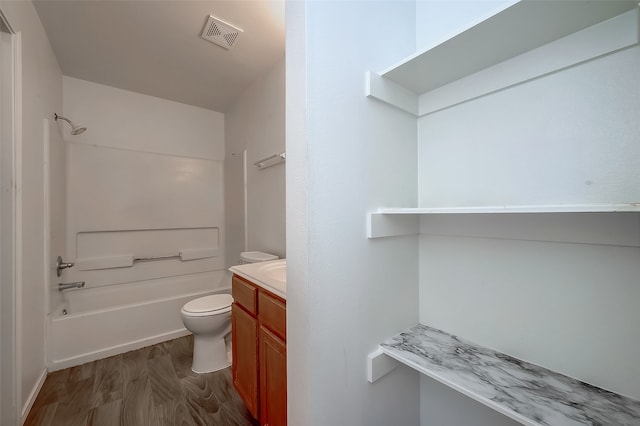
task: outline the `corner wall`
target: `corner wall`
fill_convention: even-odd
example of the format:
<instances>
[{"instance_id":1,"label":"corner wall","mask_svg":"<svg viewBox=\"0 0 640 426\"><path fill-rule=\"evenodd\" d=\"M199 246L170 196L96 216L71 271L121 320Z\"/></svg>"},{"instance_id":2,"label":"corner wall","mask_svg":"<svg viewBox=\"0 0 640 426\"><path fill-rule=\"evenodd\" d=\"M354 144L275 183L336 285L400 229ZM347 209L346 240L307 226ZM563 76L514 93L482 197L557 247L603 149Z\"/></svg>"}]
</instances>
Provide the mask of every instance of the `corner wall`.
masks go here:
<instances>
[{"instance_id":1,"label":"corner wall","mask_svg":"<svg viewBox=\"0 0 640 426\"><path fill-rule=\"evenodd\" d=\"M427 324L615 392L640 398L640 386L631 371L639 372L636 361L640 356L640 341L626 338L640 327L637 306L640 296L638 256L640 252L640 216L636 213L586 214L582 213L476 217L422 218L423 232L430 234L421 236L421 319ZM606 204L622 199L631 201L637 191L637 181L620 178L640 154L640 126L635 119L640 111L640 80L635 72L640 66L640 47L635 46L419 119L420 198L432 205L462 205L470 200L491 205ZM612 237L618 233L629 237L623 243ZM450 166L446 171L439 161Z\"/></svg>"},{"instance_id":2,"label":"corner wall","mask_svg":"<svg viewBox=\"0 0 640 426\"><path fill-rule=\"evenodd\" d=\"M282 258L286 257L285 242L285 173L286 163L263 169L259 169L253 164L259 160L274 154L285 152L285 60L283 57L263 76L251 84L236 101L225 114L226 140L225 175L225 191L227 234L227 266L239 264L240 253L245 250L260 251L275 254ZM246 173L246 199L245 196L243 151L247 150ZM245 234L248 245L245 249ZM245 217L245 199L247 216Z\"/></svg>"},{"instance_id":3,"label":"corner wall","mask_svg":"<svg viewBox=\"0 0 640 426\"><path fill-rule=\"evenodd\" d=\"M364 96L365 73L369 70L379 71L415 50L415 3L387 1L303 1L287 3L287 148L290 154L287 178L287 214L288 254L287 291L288 393L289 425L416 425L419 421L419 384L417 375L401 367L372 385L366 379L366 357L384 339L417 322L417 237L373 241L366 238L366 213L385 203L405 206L416 202L416 118Z\"/></svg>"},{"instance_id":4,"label":"corner wall","mask_svg":"<svg viewBox=\"0 0 640 426\"><path fill-rule=\"evenodd\" d=\"M0 6L14 31L22 33L22 49L22 189L22 272L21 303L17 308L19 327L18 332L20 343L18 356L21 363L21 390L18 403L25 416L46 373L45 364L45 277L50 271L46 268L44 228L44 132L43 119L49 119L49 133L51 137L52 156L56 156L55 147L60 145L60 140L56 140L53 113L62 109L62 76L58 64L35 9L30 1L1 1Z\"/></svg>"},{"instance_id":5,"label":"corner wall","mask_svg":"<svg viewBox=\"0 0 640 426\"><path fill-rule=\"evenodd\" d=\"M435 46L449 37L472 25L483 17L495 14L497 10L502 9L520 0L416 0L416 39L418 51Z\"/></svg>"}]
</instances>

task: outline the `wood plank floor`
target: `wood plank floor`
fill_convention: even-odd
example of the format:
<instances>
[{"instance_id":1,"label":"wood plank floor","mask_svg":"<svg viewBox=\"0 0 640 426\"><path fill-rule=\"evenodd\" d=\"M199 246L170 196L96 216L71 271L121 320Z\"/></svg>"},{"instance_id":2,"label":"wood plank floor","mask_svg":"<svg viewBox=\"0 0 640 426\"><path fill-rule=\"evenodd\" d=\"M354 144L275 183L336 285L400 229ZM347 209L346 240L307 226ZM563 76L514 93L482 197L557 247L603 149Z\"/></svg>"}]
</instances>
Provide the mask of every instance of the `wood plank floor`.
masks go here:
<instances>
[{"instance_id":1,"label":"wood plank floor","mask_svg":"<svg viewBox=\"0 0 640 426\"><path fill-rule=\"evenodd\" d=\"M197 374L191 371L193 340L192 335L178 339L49 374L24 425L29 426L74 426L78 425L105 426L119 425L126 426L187 426L194 425L255 426L260 424L252 418L232 385L230 368L213 373Z\"/></svg>"}]
</instances>

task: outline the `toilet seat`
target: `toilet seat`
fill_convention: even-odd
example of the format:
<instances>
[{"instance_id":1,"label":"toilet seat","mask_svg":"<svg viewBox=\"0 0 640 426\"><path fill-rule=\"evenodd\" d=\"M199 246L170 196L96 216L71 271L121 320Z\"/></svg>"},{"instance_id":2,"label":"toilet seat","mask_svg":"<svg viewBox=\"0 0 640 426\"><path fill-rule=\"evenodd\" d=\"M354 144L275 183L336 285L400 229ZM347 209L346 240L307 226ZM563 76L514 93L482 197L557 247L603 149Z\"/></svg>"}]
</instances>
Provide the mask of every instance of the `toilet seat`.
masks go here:
<instances>
[{"instance_id":1,"label":"toilet seat","mask_svg":"<svg viewBox=\"0 0 640 426\"><path fill-rule=\"evenodd\" d=\"M207 316L230 312L233 301L232 295L227 294L217 294L215 295L205 296L190 301L185 304L182 309L183 315L190 316Z\"/></svg>"}]
</instances>

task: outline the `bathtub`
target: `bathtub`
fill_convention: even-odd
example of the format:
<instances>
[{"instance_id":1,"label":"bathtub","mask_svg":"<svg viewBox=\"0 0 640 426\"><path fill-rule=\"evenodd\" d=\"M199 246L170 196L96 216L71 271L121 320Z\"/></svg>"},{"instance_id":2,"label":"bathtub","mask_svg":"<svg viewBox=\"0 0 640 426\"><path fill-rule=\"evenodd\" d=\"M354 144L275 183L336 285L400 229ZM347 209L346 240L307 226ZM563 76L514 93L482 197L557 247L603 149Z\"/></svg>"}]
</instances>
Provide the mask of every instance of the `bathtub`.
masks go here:
<instances>
[{"instance_id":1,"label":"bathtub","mask_svg":"<svg viewBox=\"0 0 640 426\"><path fill-rule=\"evenodd\" d=\"M51 312L47 330L48 352L48 370L53 371L62 369L133 350L190 334L184 327L181 319L180 310L187 301L206 295L220 293L230 293L230 277L226 271L216 271L162 279L93 288L63 291L63 301Z\"/></svg>"}]
</instances>

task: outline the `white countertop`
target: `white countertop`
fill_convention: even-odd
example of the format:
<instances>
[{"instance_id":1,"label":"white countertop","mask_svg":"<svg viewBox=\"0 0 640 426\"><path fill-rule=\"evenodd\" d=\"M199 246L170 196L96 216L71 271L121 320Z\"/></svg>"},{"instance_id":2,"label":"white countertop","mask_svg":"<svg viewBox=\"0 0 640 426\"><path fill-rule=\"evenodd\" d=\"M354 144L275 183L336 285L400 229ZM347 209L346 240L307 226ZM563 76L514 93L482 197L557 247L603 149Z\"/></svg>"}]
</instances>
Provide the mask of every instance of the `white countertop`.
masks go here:
<instances>
[{"instance_id":1,"label":"white countertop","mask_svg":"<svg viewBox=\"0 0 640 426\"><path fill-rule=\"evenodd\" d=\"M286 259L279 259L271 261L236 265L229 268L230 271L244 278L286 300Z\"/></svg>"}]
</instances>

